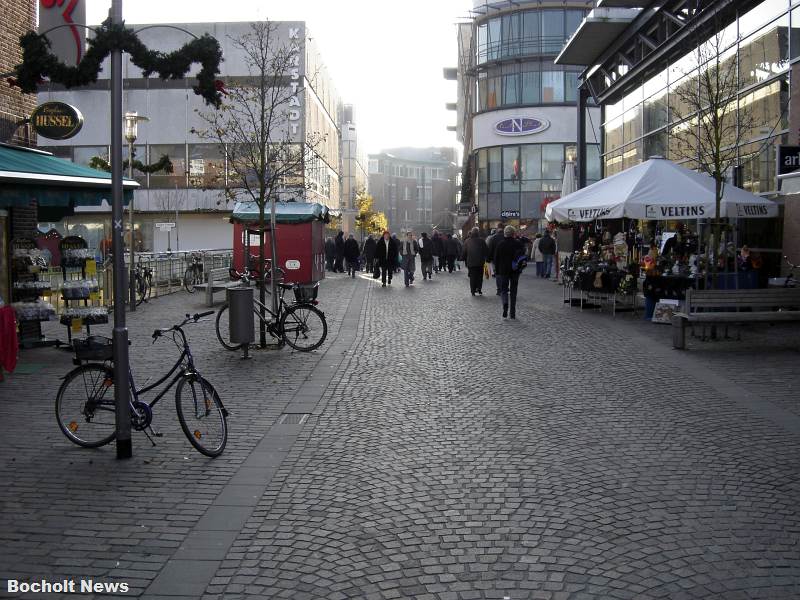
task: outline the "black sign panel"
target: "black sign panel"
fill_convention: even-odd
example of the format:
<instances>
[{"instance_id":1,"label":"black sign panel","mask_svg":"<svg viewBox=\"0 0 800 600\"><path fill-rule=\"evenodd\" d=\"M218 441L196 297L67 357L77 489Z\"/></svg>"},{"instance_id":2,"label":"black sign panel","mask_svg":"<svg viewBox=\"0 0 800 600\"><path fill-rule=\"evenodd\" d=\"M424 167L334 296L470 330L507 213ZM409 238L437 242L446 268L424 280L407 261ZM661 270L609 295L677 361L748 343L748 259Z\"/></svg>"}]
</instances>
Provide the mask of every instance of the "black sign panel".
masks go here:
<instances>
[{"instance_id":1,"label":"black sign panel","mask_svg":"<svg viewBox=\"0 0 800 600\"><path fill-rule=\"evenodd\" d=\"M53 101L44 103L36 107L30 116L30 121L37 134L46 138L60 140L71 138L79 132L83 124L83 116L77 108L65 103Z\"/></svg>"},{"instance_id":2,"label":"black sign panel","mask_svg":"<svg viewBox=\"0 0 800 600\"><path fill-rule=\"evenodd\" d=\"M800 146L778 145L777 166L777 174L781 175L797 171L800 167Z\"/></svg>"}]
</instances>

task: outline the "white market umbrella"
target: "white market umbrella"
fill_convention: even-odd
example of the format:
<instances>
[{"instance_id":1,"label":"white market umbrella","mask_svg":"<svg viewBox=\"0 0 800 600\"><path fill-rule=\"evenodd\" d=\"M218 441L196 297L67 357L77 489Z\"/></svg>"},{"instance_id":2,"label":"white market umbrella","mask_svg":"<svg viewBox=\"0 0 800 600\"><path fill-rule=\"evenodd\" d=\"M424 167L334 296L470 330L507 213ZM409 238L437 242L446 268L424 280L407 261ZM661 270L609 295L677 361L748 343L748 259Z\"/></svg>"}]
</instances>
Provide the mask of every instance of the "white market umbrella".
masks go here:
<instances>
[{"instance_id":1,"label":"white market umbrella","mask_svg":"<svg viewBox=\"0 0 800 600\"><path fill-rule=\"evenodd\" d=\"M715 182L711 177L689 170L663 158L656 157L597 182L549 204L544 215L551 221L575 221L584 222L599 219L612 219L625 217L635 219L662 220L687 219L713 219L715 215ZM758 218L776 217L778 213L777 204L729 184L724 187L719 217Z\"/></svg>"},{"instance_id":2,"label":"white market umbrella","mask_svg":"<svg viewBox=\"0 0 800 600\"><path fill-rule=\"evenodd\" d=\"M566 161L562 183L561 194L562 198L577 191L577 183L575 173L575 163L572 161Z\"/></svg>"}]
</instances>

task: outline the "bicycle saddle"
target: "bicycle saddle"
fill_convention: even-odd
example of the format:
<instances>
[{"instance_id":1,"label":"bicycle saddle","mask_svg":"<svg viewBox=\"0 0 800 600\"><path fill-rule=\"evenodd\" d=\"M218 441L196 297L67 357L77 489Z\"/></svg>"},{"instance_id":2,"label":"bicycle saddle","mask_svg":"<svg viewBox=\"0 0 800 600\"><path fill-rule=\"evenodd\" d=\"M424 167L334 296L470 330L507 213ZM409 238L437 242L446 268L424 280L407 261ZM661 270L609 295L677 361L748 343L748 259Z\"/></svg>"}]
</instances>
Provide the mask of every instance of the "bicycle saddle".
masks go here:
<instances>
[{"instance_id":1,"label":"bicycle saddle","mask_svg":"<svg viewBox=\"0 0 800 600\"><path fill-rule=\"evenodd\" d=\"M294 283L290 283L278 282L277 285L283 289L286 290L293 289L295 285Z\"/></svg>"}]
</instances>

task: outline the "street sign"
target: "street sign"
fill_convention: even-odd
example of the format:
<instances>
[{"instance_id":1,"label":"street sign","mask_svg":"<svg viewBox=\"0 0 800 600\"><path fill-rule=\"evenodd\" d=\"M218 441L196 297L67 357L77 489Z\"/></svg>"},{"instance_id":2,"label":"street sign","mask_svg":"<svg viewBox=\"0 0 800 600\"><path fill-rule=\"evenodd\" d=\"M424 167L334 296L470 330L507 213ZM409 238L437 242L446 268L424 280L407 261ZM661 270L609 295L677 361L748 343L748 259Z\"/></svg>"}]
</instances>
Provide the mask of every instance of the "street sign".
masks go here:
<instances>
[{"instance_id":1,"label":"street sign","mask_svg":"<svg viewBox=\"0 0 800 600\"><path fill-rule=\"evenodd\" d=\"M176 224L173 222L164 222L160 223L155 223L155 227L162 231L169 231L175 228Z\"/></svg>"}]
</instances>

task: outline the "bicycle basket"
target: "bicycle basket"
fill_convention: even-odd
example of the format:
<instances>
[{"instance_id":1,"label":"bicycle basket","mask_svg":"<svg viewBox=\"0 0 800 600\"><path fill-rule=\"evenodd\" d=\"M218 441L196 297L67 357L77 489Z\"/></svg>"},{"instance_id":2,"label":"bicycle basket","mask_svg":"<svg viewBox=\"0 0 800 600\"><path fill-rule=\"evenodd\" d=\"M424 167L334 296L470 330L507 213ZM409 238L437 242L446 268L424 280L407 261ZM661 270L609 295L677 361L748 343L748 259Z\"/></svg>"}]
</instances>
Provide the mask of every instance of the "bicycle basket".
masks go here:
<instances>
[{"instance_id":1,"label":"bicycle basket","mask_svg":"<svg viewBox=\"0 0 800 600\"><path fill-rule=\"evenodd\" d=\"M73 340L73 349L78 360L91 360L98 361L113 360L112 339L101 336L91 336L85 339L77 339Z\"/></svg>"},{"instance_id":2,"label":"bicycle basket","mask_svg":"<svg viewBox=\"0 0 800 600\"><path fill-rule=\"evenodd\" d=\"M319 284L317 283L312 285L298 286L294 288L295 299L299 303L309 303L317 299Z\"/></svg>"}]
</instances>

